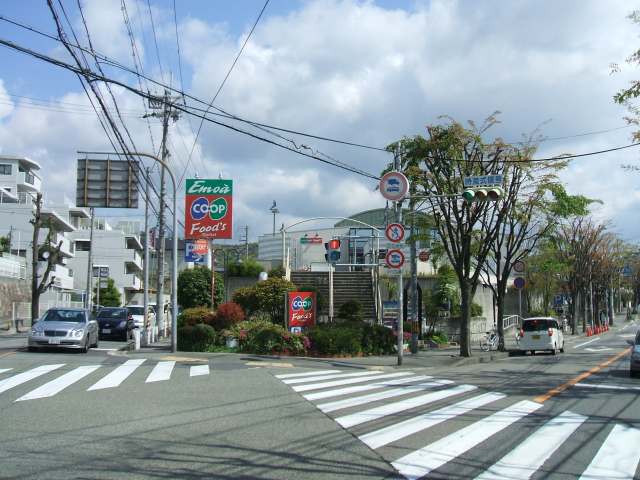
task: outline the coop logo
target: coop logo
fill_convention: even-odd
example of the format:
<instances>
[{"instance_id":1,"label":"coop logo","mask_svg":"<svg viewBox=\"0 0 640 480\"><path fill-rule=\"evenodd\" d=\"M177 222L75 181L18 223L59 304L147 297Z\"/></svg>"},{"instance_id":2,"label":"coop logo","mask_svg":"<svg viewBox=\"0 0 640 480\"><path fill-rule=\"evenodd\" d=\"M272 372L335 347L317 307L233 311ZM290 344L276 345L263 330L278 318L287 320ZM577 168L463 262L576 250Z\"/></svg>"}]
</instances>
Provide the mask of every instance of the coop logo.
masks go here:
<instances>
[{"instance_id":1,"label":"coop logo","mask_svg":"<svg viewBox=\"0 0 640 480\"><path fill-rule=\"evenodd\" d=\"M200 197L191 202L190 212L193 220L202 220L208 215L213 220L220 220L225 216L228 208L226 199L220 197L210 202L206 197Z\"/></svg>"},{"instance_id":2,"label":"coop logo","mask_svg":"<svg viewBox=\"0 0 640 480\"><path fill-rule=\"evenodd\" d=\"M307 311L311 310L312 306L312 299L311 297L307 297L303 299L299 296L295 297L292 303L292 308L294 311L301 310Z\"/></svg>"}]
</instances>

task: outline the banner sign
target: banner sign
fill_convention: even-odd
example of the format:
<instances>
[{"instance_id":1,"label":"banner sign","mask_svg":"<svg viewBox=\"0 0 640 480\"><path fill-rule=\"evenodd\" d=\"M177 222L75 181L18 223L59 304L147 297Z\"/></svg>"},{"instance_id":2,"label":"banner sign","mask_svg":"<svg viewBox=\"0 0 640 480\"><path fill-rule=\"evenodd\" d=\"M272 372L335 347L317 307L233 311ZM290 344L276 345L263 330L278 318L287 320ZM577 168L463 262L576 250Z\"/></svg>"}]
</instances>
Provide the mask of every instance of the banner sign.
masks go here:
<instances>
[{"instance_id":1,"label":"banner sign","mask_svg":"<svg viewBox=\"0 0 640 480\"><path fill-rule=\"evenodd\" d=\"M288 323L289 327L311 327L315 325L316 321L316 296L315 292L288 292L288 303L289 307L288 312Z\"/></svg>"},{"instance_id":2,"label":"banner sign","mask_svg":"<svg viewBox=\"0 0 640 480\"><path fill-rule=\"evenodd\" d=\"M463 177L463 183L464 187L494 186L503 184L503 175L483 175L481 176L475 176Z\"/></svg>"},{"instance_id":3,"label":"banner sign","mask_svg":"<svg viewBox=\"0 0 640 480\"><path fill-rule=\"evenodd\" d=\"M186 179L185 206L185 239L231 239L233 230L232 221L232 180L220 179Z\"/></svg>"},{"instance_id":4,"label":"banner sign","mask_svg":"<svg viewBox=\"0 0 640 480\"><path fill-rule=\"evenodd\" d=\"M201 239L197 240L185 240L185 262L204 263L205 258L209 251L208 242L206 239Z\"/></svg>"},{"instance_id":5,"label":"banner sign","mask_svg":"<svg viewBox=\"0 0 640 480\"><path fill-rule=\"evenodd\" d=\"M320 244L324 243L322 237L316 237L301 237L300 239L300 243L303 244Z\"/></svg>"}]
</instances>

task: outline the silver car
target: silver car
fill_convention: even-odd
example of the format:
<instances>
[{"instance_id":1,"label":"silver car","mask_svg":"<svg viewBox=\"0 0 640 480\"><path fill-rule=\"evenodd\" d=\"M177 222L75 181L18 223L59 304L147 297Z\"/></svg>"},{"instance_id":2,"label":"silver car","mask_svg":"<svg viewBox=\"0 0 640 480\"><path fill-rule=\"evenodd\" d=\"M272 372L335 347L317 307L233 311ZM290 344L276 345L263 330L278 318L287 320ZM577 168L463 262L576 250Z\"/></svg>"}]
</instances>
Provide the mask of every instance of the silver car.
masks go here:
<instances>
[{"instance_id":1,"label":"silver car","mask_svg":"<svg viewBox=\"0 0 640 480\"><path fill-rule=\"evenodd\" d=\"M53 308L46 311L40 320L33 325L28 338L28 347L30 351L45 347L50 347L79 349L82 353L86 353L90 347L98 347L99 342L97 321L91 319L88 310L75 308Z\"/></svg>"}]
</instances>

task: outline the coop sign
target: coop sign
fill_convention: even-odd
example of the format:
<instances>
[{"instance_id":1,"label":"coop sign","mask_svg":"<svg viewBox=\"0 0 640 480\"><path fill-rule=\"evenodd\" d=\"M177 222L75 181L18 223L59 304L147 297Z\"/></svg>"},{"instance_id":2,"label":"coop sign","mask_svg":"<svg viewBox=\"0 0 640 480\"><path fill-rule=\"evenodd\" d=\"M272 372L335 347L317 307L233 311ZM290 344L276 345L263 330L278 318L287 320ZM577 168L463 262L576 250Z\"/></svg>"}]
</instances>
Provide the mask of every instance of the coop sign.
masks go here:
<instances>
[{"instance_id":1,"label":"coop sign","mask_svg":"<svg viewBox=\"0 0 640 480\"><path fill-rule=\"evenodd\" d=\"M288 292L288 327L299 327L306 328L314 326L316 322L316 301L315 292Z\"/></svg>"},{"instance_id":2,"label":"coop sign","mask_svg":"<svg viewBox=\"0 0 640 480\"><path fill-rule=\"evenodd\" d=\"M185 239L232 239L232 180L218 179L187 179L185 197Z\"/></svg>"}]
</instances>

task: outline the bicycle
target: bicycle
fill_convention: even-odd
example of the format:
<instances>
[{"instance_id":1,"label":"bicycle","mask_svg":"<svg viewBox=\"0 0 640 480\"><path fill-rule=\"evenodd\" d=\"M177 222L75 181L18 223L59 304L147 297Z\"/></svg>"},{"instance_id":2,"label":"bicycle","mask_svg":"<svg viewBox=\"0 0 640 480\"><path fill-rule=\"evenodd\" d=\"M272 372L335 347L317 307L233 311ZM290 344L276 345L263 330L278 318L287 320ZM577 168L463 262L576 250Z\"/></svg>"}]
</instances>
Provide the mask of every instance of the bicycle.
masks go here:
<instances>
[{"instance_id":1,"label":"bicycle","mask_svg":"<svg viewBox=\"0 0 640 480\"><path fill-rule=\"evenodd\" d=\"M493 351L498 349L499 337L496 331L492 331L486 332L485 336L480 343L480 347L482 351Z\"/></svg>"}]
</instances>

